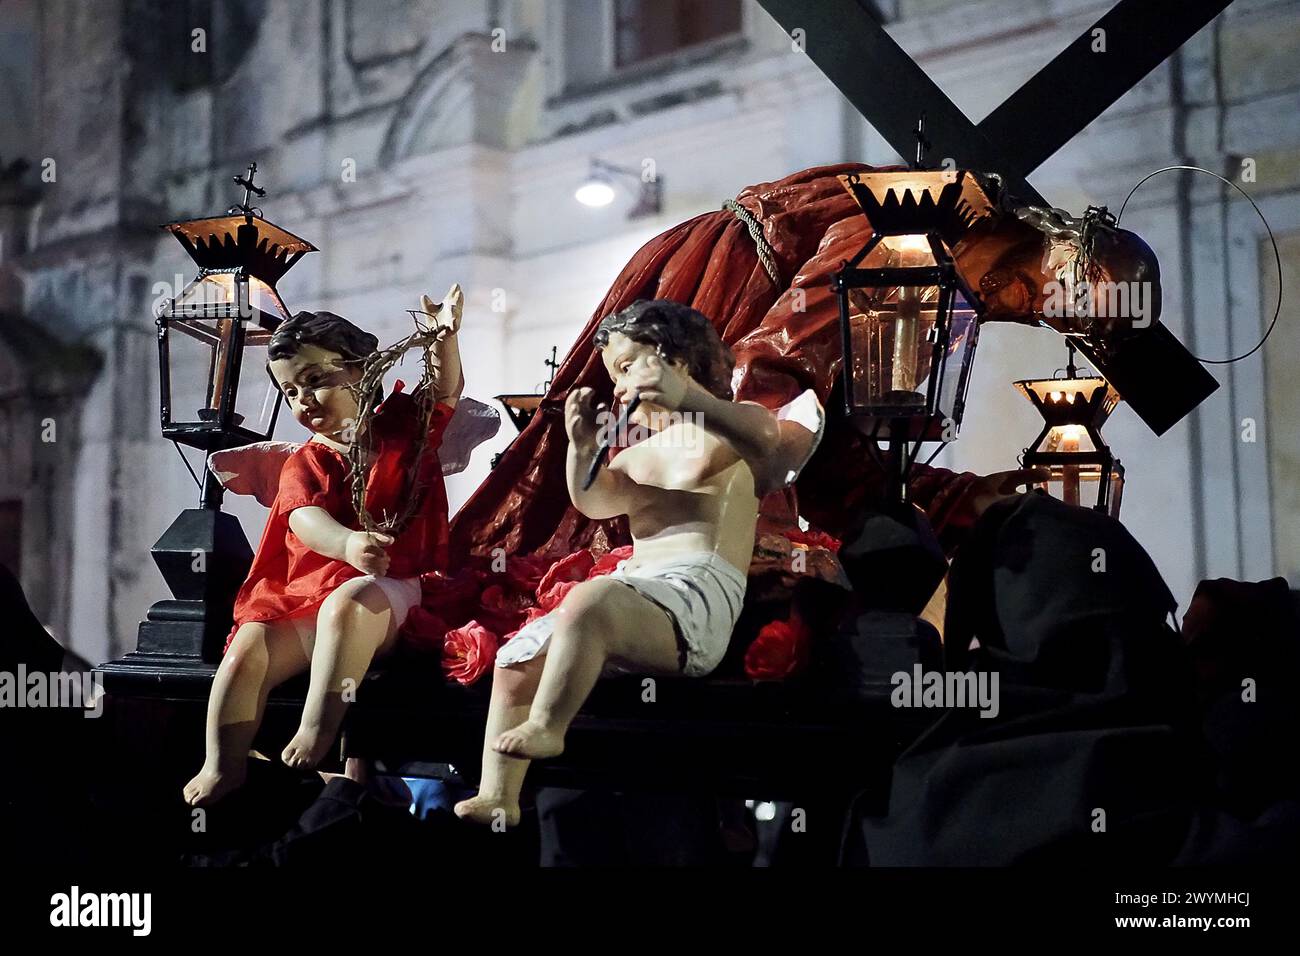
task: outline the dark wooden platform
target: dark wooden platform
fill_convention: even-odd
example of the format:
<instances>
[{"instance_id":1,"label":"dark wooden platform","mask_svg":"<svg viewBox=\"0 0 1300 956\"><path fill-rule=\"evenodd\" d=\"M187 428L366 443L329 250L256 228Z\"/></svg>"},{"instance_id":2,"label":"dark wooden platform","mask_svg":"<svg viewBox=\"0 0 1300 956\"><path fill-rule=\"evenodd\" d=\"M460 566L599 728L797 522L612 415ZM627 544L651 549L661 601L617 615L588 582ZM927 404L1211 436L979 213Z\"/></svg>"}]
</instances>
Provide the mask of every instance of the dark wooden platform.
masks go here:
<instances>
[{"instance_id":1,"label":"dark wooden platform","mask_svg":"<svg viewBox=\"0 0 1300 956\"><path fill-rule=\"evenodd\" d=\"M796 799L812 791L845 795L887 787L889 769L896 755L937 716L934 712L900 710L890 707L888 683L858 688L852 699L838 698L810 680L758 683L741 678L664 678L621 677L602 681L572 726L564 755L537 764L530 775L530 785L672 792L706 792L760 799ZM489 692L487 680L469 688L445 681L438 672L408 667L369 674L345 722L340 755L373 759L383 771L406 776L425 776L429 765L453 765L467 781L477 781ZM208 665L160 666L157 661L134 662L129 658L100 667L110 706L149 702L161 721L168 712L188 723L205 707L214 668ZM289 682L270 696L262 737L277 739L294 728L305 690L305 677ZM191 763L202 762L201 724L194 729Z\"/></svg>"},{"instance_id":2,"label":"dark wooden platform","mask_svg":"<svg viewBox=\"0 0 1300 956\"><path fill-rule=\"evenodd\" d=\"M917 660L918 622L908 614L876 617L854 646L828 636L810 668L789 681L756 683L740 675L744 648L739 645L715 675L705 678L630 676L601 680L571 727L563 755L533 764L527 779L525 806L538 788L786 802L834 825L816 827L814 857L830 864L837 859L843 830L855 813L882 814L887 806L892 767L898 754L942 713L891 707L889 674ZM189 808L179 800L181 786L202 764L205 712L215 664L137 653L98 668L107 694L103 744L131 782L131 792L119 796L142 829L157 827L154 819L169 819L163 829L183 846ZM440 777L473 786L478 782L491 679L468 688L446 681L434 659L399 656L366 676L346 717L338 748L319 769L341 771L344 757L366 758L380 772L408 777ZM272 760L253 769L282 781L311 776L283 767L276 758L298 726L307 681L305 674L272 692L254 747ZM246 808L253 822L270 813L259 805ZM938 646L936 634L924 637L931 654Z\"/></svg>"}]
</instances>

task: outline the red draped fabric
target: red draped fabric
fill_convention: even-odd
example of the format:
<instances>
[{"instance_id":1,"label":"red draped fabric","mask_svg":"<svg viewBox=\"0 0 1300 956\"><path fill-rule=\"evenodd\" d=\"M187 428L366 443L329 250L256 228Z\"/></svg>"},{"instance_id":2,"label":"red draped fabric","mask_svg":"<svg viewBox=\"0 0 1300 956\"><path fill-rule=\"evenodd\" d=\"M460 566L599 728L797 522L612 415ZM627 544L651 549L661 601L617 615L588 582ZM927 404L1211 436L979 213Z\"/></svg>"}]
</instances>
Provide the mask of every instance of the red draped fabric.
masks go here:
<instances>
[{"instance_id":1,"label":"red draped fabric","mask_svg":"<svg viewBox=\"0 0 1300 956\"><path fill-rule=\"evenodd\" d=\"M641 298L663 298L690 305L712 319L737 358L736 397L776 409L806 388L813 388L830 415L823 441L794 487L763 500L761 531L794 527L796 508L815 526L838 538L853 507L883 493L884 477L865 450L859 433L839 416L831 396L841 365L838 307L829 287L830 274L868 240L871 227L835 176L872 168L859 164L841 164L807 169L777 181L747 187L736 200L760 222L781 280L775 283L764 267L746 223L729 209L703 214L674 227L646 243L621 272L564 359L538 412L451 522L453 563L469 555L490 556L498 547L511 557L535 553L557 558L588 547L598 551L630 543L625 517L592 522L571 506L565 480L566 437L561 411L571 388L592 386L603 401L611 401L612 385L591 340L599 320ZM969 522L963 496L975 476L933 468L917 468L911 486L914 501L927 512L941 538L950 544Z\"/></svg>"}]
</instances>

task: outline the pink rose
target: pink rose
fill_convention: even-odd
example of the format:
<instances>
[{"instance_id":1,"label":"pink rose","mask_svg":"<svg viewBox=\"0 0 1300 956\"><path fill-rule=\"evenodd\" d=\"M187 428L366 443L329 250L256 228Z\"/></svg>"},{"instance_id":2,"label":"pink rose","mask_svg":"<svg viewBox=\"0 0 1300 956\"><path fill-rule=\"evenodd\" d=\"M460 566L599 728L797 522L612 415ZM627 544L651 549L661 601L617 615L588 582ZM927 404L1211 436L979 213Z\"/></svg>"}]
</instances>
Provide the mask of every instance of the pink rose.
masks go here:
<instances>
[{"instance_id":1,"label":"pink rose","mask_svg":"<svg viewBox=\"0 0 1300 956\"><path fill-rule=\"evenodd\" d=\"M499 642L495 634L474 620L460 628L446 632L443 648L442 667L445 676L466 686L474 684L493 667Z\"/></svg>"}]
</instances>

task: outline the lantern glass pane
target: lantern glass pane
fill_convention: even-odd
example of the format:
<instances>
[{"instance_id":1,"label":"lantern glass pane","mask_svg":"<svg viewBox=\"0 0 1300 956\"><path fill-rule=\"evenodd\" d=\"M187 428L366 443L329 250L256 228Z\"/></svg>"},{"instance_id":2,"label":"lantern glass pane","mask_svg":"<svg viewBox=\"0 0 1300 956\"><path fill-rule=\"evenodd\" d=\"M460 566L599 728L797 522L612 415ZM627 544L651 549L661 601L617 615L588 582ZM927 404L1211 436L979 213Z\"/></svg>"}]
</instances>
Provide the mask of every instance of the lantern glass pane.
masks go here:
<instances>
[{"instance_id":1,"label":"lantern glass pane","mask_svg":"<svg viewBox=\"0 0 1300 956\"><path fill-rule=\"evenodd\" d=\"M1099 465L1059 465L1050 467L1052 478L1047 482L1039 485L1051 496L1072 505L1092 506L1097 503L1098 482L1101 470Z\"/></svg>"},{"instance_id":2,"label":"lantern glass pane","mask_svg":"<svg viewBox=\"0 0 1300 956\"><path fill-rule=\"evenodd\" d=\"M1050 481L1040 483L1036 486L1058 500L1077 506L1095 508L1100 502L1102 467L1096 464L1054 465L1047 468L1051 475ZM1110 472L1106 512L1113 517L1118 517L1122 495L1123 475L1121 470L1114 469Z\"/></svg>"},{"instance_id":3,"label":"lantern glass pane","mask_svg":"<svg viewBox=\"0 0 1300 956\"><path fill-rule=\"evenodd\" d=\"M275 288L255 277L249 277L247 284L248 310L241 314L237 291L237 279L235 273L211 273L202 276L188 286L176 300L169 314L177 317L194 318L232 316L248 319L257 316L258 311L279 320L287 319L291 316Z\"/></svg>"},{"instance_id":4,"label":"lantern glass pane","mask_svg":"<svg viewBox=\"0 0 1300 956\"><path fill-rule=\"evenodd\" d=\"M885 290L853 290L851 294L850 342L853 365L853 404L862 407L884 407L904 409L925 408L925 393L918 388L929 372L930 355L926 338L934 324L937 287L910 287Z\"/></svg>"},{"instance_id":5,"label":"lantern glass pane","mask_svg":"<svg viewBox=\"0 0 1300 956\"><path fill-rule=\"evenodd\" d=\"M249 277L249 298L251 307L264 313L282 320L289 318L290 314L276 290L256 277Z\"/></svg>"},{"instance_id":6,"label":"lantern glass pane","mask_svg":"<svg viewBox=\"0 0 1300 956\"><path fill-rule=\"evenodd\" d=\"M936 352L935 343L939 290L937 286L911 286L886 289L855 289L850 291L850 349L852 357L853 405L864 411L878 410L881 415L907 415L925 412ZM951 415L963 384L968 348L973 342L975 312L956 295L949 319L946 347L938 352L943 376L939 385L935 409L941 418Z\"/></svg>"},{"instance_id":7,"label":"lantern glass pane","mask_svg":"<svg viewBox=\"0 0 1300 956\"><path fill-rule=\"evenodd\" d=\"M195 422L216 420L219 407L219 375L216 362L217 354L224 354L222 338L233 320L214 320L186 319L169 321L168 350L170 389L169 402L172 422Z\"/></svg>"},{"instance_id":8,"label":"lantern glass pane","mask_svg":"<svg viewBox=\"0 0 1300 956\"><path fill-rule=\"evenodd\" d=\"M860 408L893 410L901 416L925 409L926 396L919 386L928 374L930 357L926 337L935 323L938 286L860 287L850 292L850 343L853 360L853 403ZM861 266L869 269L925 267L933 264L933 256L925 236L888 236L868 254Z\"/></svg>"},{"instance_id":9,"label":"lantern glass pane","mask_svg":"<svg viewBox=\"0 0 1300 956\"><path fill-rule=\"evenodd\" d=\"M204 275L189 285L175 301L169 315L194 319L216 315L235 314L236 305L234 275L226 273Z\"/></svg>"},{"instance_id":10,"label":"lantern glass pane","mask_svg":"<svg viewBox=\"0 0 1300 956\"><path fill-rule=\"evenodd\" d=\"M282 394L266 371L269 334L263 333L259 335L250 334L245 340L239 387L236 398L232 424L267 436L272 426L272 417Z\"/></svg>"},{"instance_id":11,"label":"lantern glass pane","mask_svg":"<svg viewBox=\"0 0 1300 956\"><path fill-rule=\"evenodd\" d=\"M948 343L943 353L944 365L936 402L936 416L941 420L950 418L958 425L962 416L959 406L964 400L974 353L977 333L977 314L961 295L953 293L953 305L949 321Z\"/></svg>"}]
</instances>

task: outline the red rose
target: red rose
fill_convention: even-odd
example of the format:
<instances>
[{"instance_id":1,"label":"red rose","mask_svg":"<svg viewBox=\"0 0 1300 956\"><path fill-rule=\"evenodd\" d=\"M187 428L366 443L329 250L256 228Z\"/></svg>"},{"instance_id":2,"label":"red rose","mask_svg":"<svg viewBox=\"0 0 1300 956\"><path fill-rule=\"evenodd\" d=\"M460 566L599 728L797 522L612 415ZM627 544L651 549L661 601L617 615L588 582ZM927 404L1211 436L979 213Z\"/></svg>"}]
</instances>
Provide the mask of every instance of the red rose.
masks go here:
<instances>
[{"instance_id":1,"label":"red rose","mask_svg":"<svg viewBox=\"0 0 1300 956\"><path fill-rule=\"evenodd\" d=\"M631 556L633 549L630 545L616 548L602 556L595 564L588 575L588 579L599 576L608 574L615 570L619 562Z\"/></svg>"},{"instance_id":2,"label":"red rose","mask_svg":"<svg viewBox=\"0 0 1300 956\"><path fill-rule=\"evenodd\" d=\"M539 596L537 608L544 612L548 612L557 608L568 593L582 582L576 581L559 581Z\"/></svg>"},{"instance_id":3,"label":"red rose","mask_svg":"<svg viewBox=\"0 0 1300 956\"><path fill-rule=\"evenodd\" d=\"M785 536L793 544L801 544L809 548L823 548L837 554L842 542L823 532L815 530L802 531L797 529L792 529L785 532Z\"/></svg>"},{"instance_id":4,"label":"red rose","mask_svg":"<svg viewBox=\"0 0 1300 956\"><path fill-rule=\"evenodd\" d=\"M513 630L518 627L522 612L533 603L528 596L508 591L497 583L485 589L480 597L479 605L472 616L489 629L497 633Z\"/></svg>"},{"instance_id":5,"label":"red rose","mask_svg":"<svg viewBox=\"0 0 1300 956\"><path fill-rule=\"evenodd\" d=\"M745 654L744 663L745 672L752 680L782 680L801 670L807 663L811 642L811 631L803 621L796 616L792 616L789 620L772 622L763 627Z\"/></svg>"},{"instance_id":6,"label":"red rose","mask_svg":"<svg viewBox=\"0 0 1300 956\"><path fill-rule=\"evenodd\" d=\"M475 683L492 668L499 641L495 634L474 620L466 625L446 633L443 647L442 668L445 676L468 687Z\"/></svg>"},{"instance_id":7,"label":"red rose","mask_svg":"<svg viewBox=\"0 0 1300 956\"><path fill-rule=\"evenodd\" d=\"M584 581L596 561L588 550L582 549L555 562L546 573L537 586L536 594L543 595L559 581Z\"/></svg>"}]
</instances>

